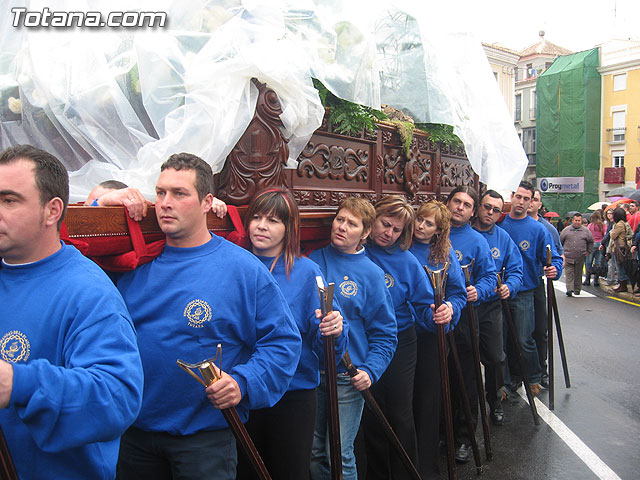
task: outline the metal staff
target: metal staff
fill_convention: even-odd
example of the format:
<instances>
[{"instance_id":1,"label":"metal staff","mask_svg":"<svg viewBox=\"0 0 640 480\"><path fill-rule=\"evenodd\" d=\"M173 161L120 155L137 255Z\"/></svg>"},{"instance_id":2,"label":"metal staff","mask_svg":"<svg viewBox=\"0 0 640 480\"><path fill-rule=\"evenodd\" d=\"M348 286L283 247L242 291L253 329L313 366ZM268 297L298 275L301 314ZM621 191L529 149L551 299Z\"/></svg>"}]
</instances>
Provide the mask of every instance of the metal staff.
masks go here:
<instances>
[{"instance_id":1,"label":"metal staff","mask_svg":"<svg viewBox=\"0 0 640 480\"><path fill-rule=\"evenodd\" d=\"M474 457L474 461L476 466L476 471L478 475L482 474L483 468L481 463L480 454L475 436L475 430L473 427L470 404L469 401L464 384L463 375L455 341L454 332L452 330L447 333L452 356L456 369L460 389L462 393L463 403L465 415Z\"/></svg>"},{"instance_id":2,"label":"metal staff","mask_svg":"<svg viewBox=\"0 0 640 480\"><path fill-rule=\"evenodd\" d=\"M443 325L438 324L436 328L438 343L439 358L444 412L446 437L447 441L447 454L448 476L449 480L457 478L454 447L453 422L451 408L451 397L448 374L447 354L445 336L445 330ZM446 270L448 269L448 263L445 263L444 268L437 270L431 270L426 266L424 266L425 270L434 290L434 304L437 310L442 303Z\"/></svg>"},{"instance_id":3,"label":"metal staff","mask_svg":"<svg viewBox=\"0 0 640 480\"><path fill-rule=\"evenodd\" d=\"M364 399L367 406L372 412L381 425L386 436L390 443L394 446L400 457L402 462L410 476L415 480L422 480L415 466L398 438L392 428L379 406L369 388L360 391ZM351 378L355 377L358 373L357 369L353 364L347 351L342 358L342 362Z\"/></svg>"},{"instance_id":4,"label":"metal staff","mask_svg":"<svg viewBox=\"0 0 640 480\"><path fill-rule=\"evenodd\" d=\"M554 371L553 327L555 318L556 327L558 331L558 339L561 355L561 361L562 361L566 387L570 389L570 382L565 350L561 331L557 301L553 284L553 280L547 277L547 314L548 340L547 338L548 352L549 384L549 409L554 410L555 391L554 380L555 376ZM546 251L546 266L551 267L552 255L551 248L547 244Z\"/></svg>"},{"instance_id":5,"label":"metal staff","mask_svg":"<svg viewBox=\"0 0 640 480\"><path fill-rule=\"evenodd\" d=\"M231 429L236 439L241 445L243 449L250 461L257 475L260 480L272 480L266 467L249 434L239 417L235 407L229 407L220 410ZM191 364L178 359L177 362L180 367L188 373L206 388L221 378L221 345L218 344L216 356L212 358L196 364ZM219 359L219 364L218 369L216 372L215 359ZM197 370L202 376L202 378L192 371Z\"/></svg>"},{"instance_id":6,"label":"metal staff","mask_svg":"<svg viewBox=\"0 0 640 480\"><path fill-rule=\"evenodd\" d=\"M327 410L329 413L329 439L331 470L331 480L342 480L342 460L338 403L337 380L337 374L335 358L335 342L333 336L323 336L325 371L325 376L327 392ZM322 277L317 276L316 280L322 314L323 318L332 311L333 303L334 283L330 283L325 287Z\"/></svg>"},{"instance_id":7,"label":"metal staff","mask_svg":"<svg viewBox=\"0 0 640 480\"><path fill-rule=\"evenodd\" d=\"M5 480L18 480L19 478L16 470L9 450L3 433L0 427L0 479Z\"/></svg>"},{"instance_id":8,"label":"metal staff","mask_svg":"<svg viewBox=\"0 0 640 480\"><path fill-rule=\"evenodd\" d=\"M534 398L530 388L530 385L523 360L521 348L518 340L514 323L511 314L507 299L501 299L502 308L507 322L508 328L516 353L522 376L534 423L537 427L540 424L537 409L535 405ZM497 272L497 283L499 289L503 283L502 278L504 275L504 267L502 275Z\"/></svg>"},{"instance_id":9,"label":"metal staff","mask_svg":"<svg viewBox=\"0 0 640 480\"><path fill-rule=\"evenodd\" d=\"M477 390L479 401L484 440L485 442L485 452L487 460L492 460L492 450L486 405L484 385L482 379L480 359L478 333L473 302L467 301L467 310L469 318L471 330L471 336L473 347L473 354L474 358ZM471 286L471 272L475 259L472 259L471 263L467 265L461 265L465 278L465 283L467 287Z\"/></svg>"}]
</instances>

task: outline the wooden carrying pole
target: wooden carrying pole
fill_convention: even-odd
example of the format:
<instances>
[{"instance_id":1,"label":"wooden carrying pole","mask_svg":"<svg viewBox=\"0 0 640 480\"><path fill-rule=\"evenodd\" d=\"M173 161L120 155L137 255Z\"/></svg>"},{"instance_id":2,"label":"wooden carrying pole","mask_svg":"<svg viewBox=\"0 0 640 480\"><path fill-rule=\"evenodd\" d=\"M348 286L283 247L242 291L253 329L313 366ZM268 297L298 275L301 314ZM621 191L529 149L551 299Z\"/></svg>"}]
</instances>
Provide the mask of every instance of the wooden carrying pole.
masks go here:
<instances>
[{"instance_id":1,"label":"wooden carrying pole","mask_svg":"<svg viewBox=\"0 0 640 480\"><path fill-rule=\"evenodd\" d=\"M525 387L526 394L528 399L534 423L536 426L540 424L537 409L535 405L534 398L530 388L530 383L526 371L520 344L518 340L516 331L508 303L507 299L501 299L502 308L506 319L509 333L516 352L516 355ZM500 273L497 273L497 280L498 288L502 287L503 279Z\"/></svg>"},{"instance_id":2,"label":"wooden carrying pole","mask_svg":"<svg viewBox=\"0 0 640 480\"><path fill-rule=\"evenodd\" d=\"M271 480L271 477L264 463L251 438L234 407L220 409L223 416L230 427L236 439L249 459L259 480ZM214 364L215 358L221 358L221 345L218 345L218 351L216 357L196 364L190 364L179 359L177 361L178 365L206 388L216 381L220 378L221 366L219 366L217 372ZM202 378L192 371L197 369L202 376ZM211 473L215 476L214 472Z\"/></svg>"},{"instance_id":3,"label":"wooden carrying pole","mask_svg":"<svg viewBox=\"0 0 640 480\"><path fill-rule=\"evenodd\" d=\"M360 391L364 399L367 406L381 425L388 440L393 445L397 452L410 477L415 480L422 480L415 466L393 430L370 390L368 388ZM355 377L358 373L357 369L353 364L347 351L342 358L342 362L351 378Z\"/></svg>"},{"instance_id":4,"label":"wooden carrying pole","mask_svg":"<svg viewBox=\"0 0 640 480\"><path fill-rule=\"evenodd\" d=\"M448 476L449 480L456 479L457 477L454 446L453 421L451 407L451 396L448 373L447 352L445 334L445 326L438 324L436 328L437 339L439 358L443 406L447 447L447 456ZM436 311L442 303L446 271L448 268L448 262L441 270L430 270L427 266L423 266L432 285L434 292L434 304Z\"/></svg>"},{"instance_id":5,"label":"wooden carrying pole","mask_svg":"<svg viewBox=\"0 0 640 480\"><path fill-rule=\"evenodd\" d=\"M485 444L485 452L487 460L492 460L492 450L486 405L484 385L482 379L479 346L478 331L473 302L467 301L467 311L470 325L472 346L474 361L475 372L477 391L479 401L482 425L483 433ZM465 283L467 287L471 286L471 269L473 268L474 260L473 258L470 264L461 266L465 277Z\"/></svg>"},{"instance_id":6,"label":"wooden carrying pole","mask_svg":"<svg viewBox=\"0 0 640 480\"><path fill-rule=\"evenodd\" d=\"M0 427L0 480L18 480L18 475L16 470L9 450L2 430Z\"/></svg>"},{"instance_id":7,"label":"wooden carrying pole","mask_svg":"<svg viewBox=\"0 0 640 480\"><path fill-rule=\"evenodd\" d=\"M558 339L566 387L570 389L570 381L565 349L560 322L553 280L547 277L546 281L547 297L547 319L548 337L547 341L548 359L549 381L549 409L554 411L555 405L555 388L553 332L554 324L554 316L555 318L555 323L558 335ZM546 246L546 266L550 267L552 263L552 254L550 246Z\"/></svg>"},{"instance_id":8,"label":"wooden carrying pole","mask_svg":"<svg viewBox=\"0 0 640 480\"><path fill-rule=\"evenodd\" d=\"M342 480L342 459L339 418L337 383L337 372L335 358L335 341L333 336L323 336L325 371L325 377L327 392L327 407L329 426L328 424L331 471L331 480ZM323 318L332 311L333 305L333 301L334 283L330 283L325 287L321 276L317 276L316 279L322 314Z\"/></svg>"}]
</instances>

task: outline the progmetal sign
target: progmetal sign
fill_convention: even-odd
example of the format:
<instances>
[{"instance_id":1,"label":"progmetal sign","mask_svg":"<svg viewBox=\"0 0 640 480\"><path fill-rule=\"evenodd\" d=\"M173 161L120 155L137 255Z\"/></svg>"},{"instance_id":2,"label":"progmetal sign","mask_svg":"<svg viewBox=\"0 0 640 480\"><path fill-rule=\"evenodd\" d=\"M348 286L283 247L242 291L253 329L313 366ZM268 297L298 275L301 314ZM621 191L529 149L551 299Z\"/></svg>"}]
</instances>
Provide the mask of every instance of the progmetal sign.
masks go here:
<instances>
[{"instance_id":1,"label":"progmetal sign","mask_svg":"<svg viewBox=\"0 0 640 480\"><path fill-rule=\"evenodd\" d=\"M584 177L546 177L542 178L538 178L538 187L542 193L584 193Z\"/></svg>"}]
</instances>

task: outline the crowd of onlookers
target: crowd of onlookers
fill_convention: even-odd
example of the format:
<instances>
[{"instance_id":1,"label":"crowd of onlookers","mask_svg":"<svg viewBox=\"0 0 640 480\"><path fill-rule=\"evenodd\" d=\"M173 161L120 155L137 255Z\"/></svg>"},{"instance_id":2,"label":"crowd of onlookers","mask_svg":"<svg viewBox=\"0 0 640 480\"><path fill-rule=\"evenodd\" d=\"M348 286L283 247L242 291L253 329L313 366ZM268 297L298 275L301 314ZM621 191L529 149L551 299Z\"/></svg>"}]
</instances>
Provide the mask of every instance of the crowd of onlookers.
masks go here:
<instances>
[{"instance_id":1,"label":"crowd of onlookers","mask_svg":"<svg viewBox=\"0 0 640 480\"><path fill-rule=\"evenodd\" d=\"M602 277L606 285L615 285L614 292L629 292L629 286L635 295L640 295L639 245L640 241L640 213L638 200L616 205L604 206L589 215L574 212L568 220L568 225L564 226L561 220L556 223L565 252L567 295L579 294L581 274L584 266L584 276L583 286L589 286L593 277L593 286L599 286Z\"/></svg>"}]
</instances>

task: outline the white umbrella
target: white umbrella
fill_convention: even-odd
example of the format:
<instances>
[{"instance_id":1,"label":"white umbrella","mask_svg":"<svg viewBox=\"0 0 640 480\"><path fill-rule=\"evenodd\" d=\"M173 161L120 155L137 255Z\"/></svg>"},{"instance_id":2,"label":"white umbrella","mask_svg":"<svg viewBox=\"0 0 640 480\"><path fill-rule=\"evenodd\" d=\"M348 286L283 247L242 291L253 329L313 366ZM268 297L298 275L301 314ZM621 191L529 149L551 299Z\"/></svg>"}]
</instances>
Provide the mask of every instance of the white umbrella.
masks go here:
<instances>
[{"instance_id":1,"label":"white umbrella","mask_svg":"<svg viewBox=\"0 0 640 480\"><path fill-rule=\"evenodd\" d=\"M610 204L610 202L599 201L594 203L588 207L586 209L594 211L600 209Z\"/></svg>"}]
</instances>

